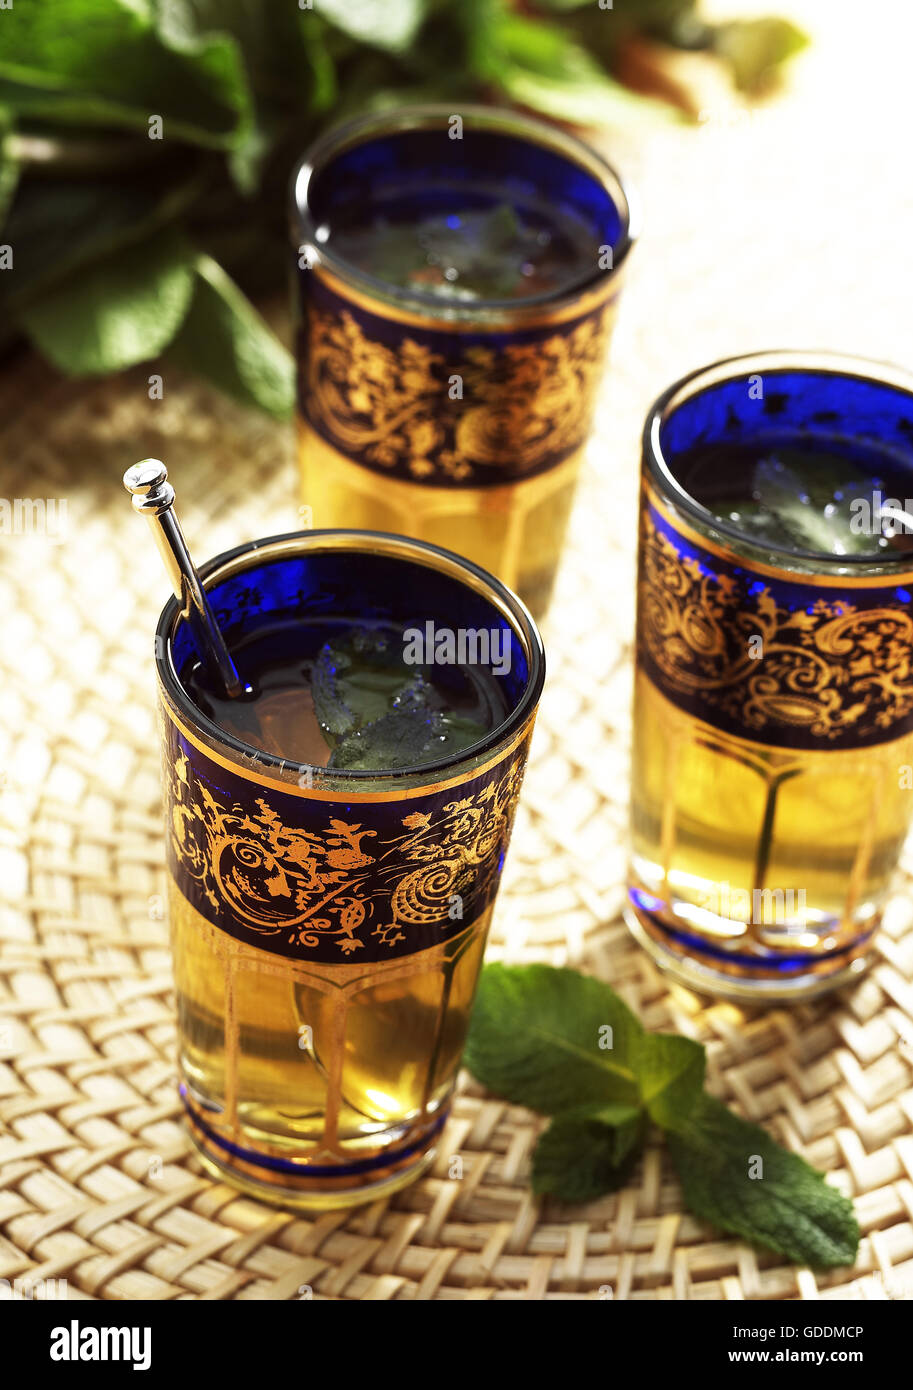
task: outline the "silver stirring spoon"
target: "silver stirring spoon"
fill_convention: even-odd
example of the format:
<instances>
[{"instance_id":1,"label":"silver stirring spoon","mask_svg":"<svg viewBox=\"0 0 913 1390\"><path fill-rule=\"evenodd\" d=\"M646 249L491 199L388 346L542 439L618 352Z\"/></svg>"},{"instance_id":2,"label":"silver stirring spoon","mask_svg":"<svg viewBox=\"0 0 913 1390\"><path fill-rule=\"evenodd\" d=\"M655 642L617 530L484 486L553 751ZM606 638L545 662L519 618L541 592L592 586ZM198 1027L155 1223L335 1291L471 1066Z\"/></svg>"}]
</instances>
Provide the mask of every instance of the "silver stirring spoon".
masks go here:
<instances>
[{"instance_id":1,"label":"silver stirring spoon","mask_svg":"<svg viewBox=\"0 0 913 1390\"><path fill-rule=\"evenodd\" d=\"M124 474L124 487L131 493L134 511L147 517L174 592L181 605L182 614L190 624L203 663L218 680L231 699L250 691L241 679L218 626L199 574L189 553L181 527L173 509L175 495L164 464L158 459L146 459L131 466Z\"/></svg>"}]
</instances>

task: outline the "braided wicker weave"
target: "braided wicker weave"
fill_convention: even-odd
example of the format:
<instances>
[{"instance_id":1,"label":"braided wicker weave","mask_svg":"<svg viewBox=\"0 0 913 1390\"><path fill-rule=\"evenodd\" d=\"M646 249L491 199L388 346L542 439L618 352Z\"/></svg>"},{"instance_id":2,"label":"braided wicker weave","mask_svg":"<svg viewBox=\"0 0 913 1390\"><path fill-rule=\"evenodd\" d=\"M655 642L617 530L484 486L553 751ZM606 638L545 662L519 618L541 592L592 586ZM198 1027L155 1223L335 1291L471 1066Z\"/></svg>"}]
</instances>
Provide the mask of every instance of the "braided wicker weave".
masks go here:
<instances>
[{"instance_id":1,"label":"braided wicker weave","mask_svg":"<svg viewBox=\"0 0 913 1390\"><path fill-rule=\"evenodd\" d=\"M190 543L197 557L296 525L294 471L288 434L165 370L165 398L150 402L142 371L101 385L65 383L31 358L9 363L0 377L0 454L8 497L67 497L67 536L5 538L0 558L3 630L0 719L0 1280L65 1280L69 1299L448 1299L667 1298L690 1299L913 1297L913 903L899 900L878 939L871 972L852 990L815 1004L753 1014L667 987L621 925L637 439L646 404L674 374L733 350L810 343L902 359L913 311L893 283L913 221L910 187L885 190L867 162L867 138L851 125L826 156L811 131L828 56L808 59L800 92L761 120L668 133L636 152L649 225L616 337L613 369L546 641L551 670L489 954L579 965L610 981L650 1028L679 1030L708 1044L711 1089L823 1169L855 1200L864 1235L856 1269L814 1274L717 1234L689 1216L662 1148L651 1148L625 1191L578 1209L536 1202L526 1180L539 1119L487 1096L467 1078L442 1142L437 1169L394 1198L363 1209L308 1218L267 1209L203 1175L178 1119L150 635L165 593L158 560L119 486L123 467L146 454L165 458L177 486ZM878 192L884 215L866 227L872 261L861 284L833 227L852 162L859 207ZM745 236L775 206L779 231L754 243ZM463 1156L462 1180L447 1176L454 1154ZM804 108L809 139L793 134Z\"/></svg>"}]
</instances>

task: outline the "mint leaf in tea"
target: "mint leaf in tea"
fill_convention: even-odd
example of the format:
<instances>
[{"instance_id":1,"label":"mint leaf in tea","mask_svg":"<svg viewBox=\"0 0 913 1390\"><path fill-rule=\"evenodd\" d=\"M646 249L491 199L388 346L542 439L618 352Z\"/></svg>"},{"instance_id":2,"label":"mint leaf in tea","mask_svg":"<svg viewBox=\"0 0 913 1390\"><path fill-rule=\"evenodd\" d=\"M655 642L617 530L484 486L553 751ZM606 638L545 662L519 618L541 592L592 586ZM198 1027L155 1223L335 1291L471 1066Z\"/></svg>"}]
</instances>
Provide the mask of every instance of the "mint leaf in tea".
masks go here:
<instances>
[{"instance_id":1,"label":"mint leaf in tea","mask_svg":"<svg viewBox=\"0 0 913 1390\"><path fill-rule=\"evenodd\" d=\"M233 653L252 689L248 696L230 700L214 688L205 669L197 664L184 680L189 693L199 708L224 730L272 755L331 769L380 772L415 767L463 751L506 720L509 710L500 679L481 665L417 666L406 661L402 629L391 625L368 626L316 620L284 625Z\"/></svg>"},{"instance_id":2,"label":"mint leaf in tea","mask_svg":"<svg viewBox=\"0 0 913 1390\"><path fill-rule=\"evenodd\" d=\"M719 442L694 447L676 459L675 473L685 490L720 520L734 525L749 539L832 556L870 556L875 560L913 552L913 503L908 513L905 496L913 493L913 477L906 463L870 441L862 445L836 437L800 441L793 435L785 442L759 440L748 444Z\"/></svg>"},{"instance_id":3,"label":"mint leaf in tea","mask_svg":"<svg viewBox=\"0 0 913 1390\"><path fill-rule=\"evenodd\" d=\"M416 193L405 194L395 191L349 211L346 219L325 227L324 245L363 272L394 285L452 300L519 299L568 288L597 267L592 234L569 215L533 202L505 202L486 190L459 186L422 190L421 210L415 206Z\"/></svg>"}]
</instances>

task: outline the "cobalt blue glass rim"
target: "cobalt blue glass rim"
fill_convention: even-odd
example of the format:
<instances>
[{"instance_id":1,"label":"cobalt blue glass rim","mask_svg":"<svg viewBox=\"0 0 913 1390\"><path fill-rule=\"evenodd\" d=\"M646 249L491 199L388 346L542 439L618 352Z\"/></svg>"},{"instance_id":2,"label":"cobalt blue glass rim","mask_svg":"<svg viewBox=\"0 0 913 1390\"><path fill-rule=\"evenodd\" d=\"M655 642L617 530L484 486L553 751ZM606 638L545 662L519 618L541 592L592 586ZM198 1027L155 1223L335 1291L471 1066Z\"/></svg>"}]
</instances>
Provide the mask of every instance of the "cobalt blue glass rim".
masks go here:
<instances>
[{"instance_id":1,"label":"cobalt blue glass rim","mask_svg":"<svg viewBox=\"0 0 913 1390\"><path fill-rule=\"evenodd\" d=\"M913 374L895 364L822 349L765 349L722 359L696 369L675 381L656 399L647 414L642 439L643 480L652 483L657 493L703 534L726 540L733 557L765 551L772 561L783 563L784 569L794 568L794 561L813 562L816 567L832 572L861 571L887 575L910 570L910 555L899 554L894 561L868 554L832 555L748 536L736 525L715 516L682 486L663 447L663 430L678 408L707 390L727 382L790 373L812 377L831 375L842 380L867 383L908 397L913 416Z\"/></svg>"},{"instance_id":2,"label":"cobalt blue glass rim","mask_svg":"<svg viewBox=\"0 0 913 1390\"><path fill-rule=\"evenodd\" d=\"M329 128L312 143L291 175L290 192L294 244L307 245L317 267L322 267L367 296L414 313L455 322L479 322L489 313L507 314L519 323L527 313L547 309L558 314L584 298L591 290L617 282L631 248L640 233L640 207L628 181L590 145L556 125L508 108L469 103L460 106L458 113L464 121L475 121L497 132L548 150L592 176L611 201L619 218L620 232L612 248L612 266L595 270L576 284L520 299L475 299L469 304L441 300L434 295L399 286L361 270L316 240L318 227L311 210L309 194L316 176L335 158L371 138L431 128L452 118L453 107L431 103L402 106L361 116Z\"/></svg>"},{"instance_id":3,"label":"cobalt blue glass rim","mask_svg":"<svg viewBox=\"0 0 913 1390\"><path fill-rule=\"evenodd\" d=\"M370 784L394 791L397 786L433 786L446 774L454 775L467 768L467 778L482 758L513 746L534 717L545 680L545 651L536 622L518 596L497 578L463 556L430 543L395 534L345 528L327 528L283 533L241 544L215 556L198 567L205 588L244 569L244 560L267 562L271 549L278 558L302 548L302 542L336 551L344 550L349 540L353 553L393 554L407 563L450 572L451 576L483 596L508 621L523 646L529 668L523 693L505 720L478 742L453 755L411 767L381 771L319 769L321 782L328 788ZM163 608L155 632L155 663L162 690L179 713L215 746L242 759L253 759L266 770L293 777L309 770L309 765L271 754L235 737L208 717L191 698L180 679L173 658L172 639L182 612L178 599L172 595Z\"/></svg>"}]
</instances>

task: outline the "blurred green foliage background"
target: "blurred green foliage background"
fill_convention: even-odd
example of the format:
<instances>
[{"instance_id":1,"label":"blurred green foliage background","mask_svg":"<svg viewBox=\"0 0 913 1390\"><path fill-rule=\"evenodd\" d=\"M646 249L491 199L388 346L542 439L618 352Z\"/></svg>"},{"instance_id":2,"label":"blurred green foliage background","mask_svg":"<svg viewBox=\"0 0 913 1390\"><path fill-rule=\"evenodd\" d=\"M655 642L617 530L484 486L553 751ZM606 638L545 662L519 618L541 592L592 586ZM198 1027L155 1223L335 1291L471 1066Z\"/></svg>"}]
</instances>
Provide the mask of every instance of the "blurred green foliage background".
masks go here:
<instances>
[{"instance_id":1,"label":"blurred green foliage background","mask_svg":"<svg viewBox=\"0 0 913 1390\"><path fill-rule=\"evenodd\" d=\"M691 0L544 0L518 8L508 0L140 0L138 0L13 0L0 16L0 349L27 339L54 365L72 375L109 373L168 354L243 402L282 417L292 409L292 360L250 300L283 287L288 259L285 216L289 174L310 140L324 125L360 111L410 101L507 101L581 127L671 119L671 111L623 86L612 74L623 44L639 35L679 48L709 50L730 68L736 86L749 93L806 40L790 22L774 18L707 25Z\"/></svg>"}]
</instances>

